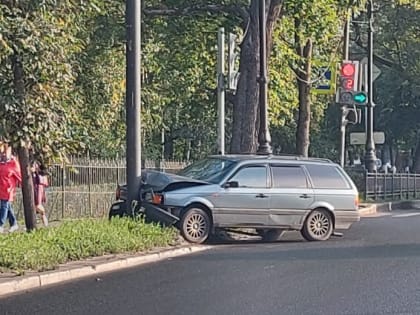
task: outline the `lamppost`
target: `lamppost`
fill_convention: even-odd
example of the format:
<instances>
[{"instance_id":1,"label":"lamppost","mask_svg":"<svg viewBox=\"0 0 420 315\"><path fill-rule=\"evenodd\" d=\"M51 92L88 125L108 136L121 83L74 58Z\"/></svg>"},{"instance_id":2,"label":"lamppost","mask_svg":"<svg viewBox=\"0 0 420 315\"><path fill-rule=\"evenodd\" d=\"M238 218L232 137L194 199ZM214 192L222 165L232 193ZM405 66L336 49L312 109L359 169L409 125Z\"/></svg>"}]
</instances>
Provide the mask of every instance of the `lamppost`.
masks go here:
<instances>
[{"instance_id":1,"label":"lamppost","mask_svg":"<svg viewBox=\"0 0 420 315\"><path fill-rule=\"evenodd\" d=\"M258 79L259 85L259 102L260 122L258 138L258 144L259 142L257 153L260 154L272 154L272 149L270 144L271 138L268 125L267 94L268 81L267 76L267 65L266 38L266 10L265 0L259 0L259 23L260 45L260 75Z\"/></svg>"},{"instance_id":2,"label":"lamppost","mask_svg":"<svg viewBox=\"0 0 420 315\"><path fill-rule=\"evenodd\" d=\"M127 40L126 45L126 149L126 162L127 190L128 194L127 203L127 213L133 215L133 201L138 201L138 197L141 178L141 132L140 115L141 103L140 95L141 91L140 70L140 56L141 52L140 39L141 30L140 27L140 20L141 0L126 0L126 11L125 15L126 27L126 36Z\"/></svg>"},{"instance_id":3,"label":"lamppost","mask_svg":"<svg viewBox=\"0 0 420 315\"><path fill-rule=\"evenodd\" d=\"M368 30L368 88L367 119L366 141L365 150L366 148L365 159L365 165L366 169L370 172L376 172L376 162L375 145L373 135L373 128L374 118L373 109L375 105L373 99L373 11L373 0L369 0L367 4L367 11L369 27Z\"/></svg>"}]
</instances>

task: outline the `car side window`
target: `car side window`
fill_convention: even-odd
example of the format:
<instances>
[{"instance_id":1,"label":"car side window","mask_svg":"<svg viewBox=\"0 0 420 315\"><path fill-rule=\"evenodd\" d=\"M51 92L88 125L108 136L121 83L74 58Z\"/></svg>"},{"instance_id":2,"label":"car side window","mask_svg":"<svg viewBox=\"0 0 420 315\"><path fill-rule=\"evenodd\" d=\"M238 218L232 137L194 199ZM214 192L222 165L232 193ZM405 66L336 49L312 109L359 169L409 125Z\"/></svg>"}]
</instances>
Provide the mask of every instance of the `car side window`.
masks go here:
<instances>
[{"instance_id":1,"label":"car side window","mask_svg":"<svg viewBox=\"0 0 420 315\"><path fill-rule=\"evenodd\" d=\"M337 167L333 165L321 165L317 164L309 165L309 164L304 167L306 167L310 175L314 188L321 189L347 189L351 187L344 177L339 171Z\"/></svg>"},{"instance_id":2,"label":"car side window","mask_svg":"<svg viewBox=\"0 0 420 315\"><path fill-rule=\"evenodd\" d=\"M298 166L277 166L275 165L271 167L272 172L273 188L308 188L308 183L306 175L302 167Z\"/></svg>"},{"instance_id":3,"label":"car side window","mask_svg":"<svg viewBox=\"0 0 420 315\"><path fill-rule=\"evenodd\" d=\"M267 188L267 168L264 166L249 166L240 169L229 181L234 181L238 182L239 187L263 188Z\"/></svg>"}]
</instances>

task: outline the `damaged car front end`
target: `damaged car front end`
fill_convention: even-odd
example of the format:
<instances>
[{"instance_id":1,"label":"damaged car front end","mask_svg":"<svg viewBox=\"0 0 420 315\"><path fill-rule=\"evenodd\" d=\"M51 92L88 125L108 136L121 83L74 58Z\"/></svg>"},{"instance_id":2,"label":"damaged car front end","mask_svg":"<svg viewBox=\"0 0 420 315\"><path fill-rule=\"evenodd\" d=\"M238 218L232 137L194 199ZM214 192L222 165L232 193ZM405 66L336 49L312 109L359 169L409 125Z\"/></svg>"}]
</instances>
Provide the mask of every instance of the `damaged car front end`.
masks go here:
<instances>
[{"instance_id":1,"label":"damaged car front end","mask_svg":"<svg viewBox=\"0 0 420 315\"><path fill-rule=\"evenodd\" d=\"M180 189L203 185L208 185L209 183L185 177L179 176L173 174L156 171L146 170L142 172L142 180L140 188L139 197L140 202L139 207L135 210L136 214L145 214L148 220L166 225L175 225L180 219L182 207L178 206L165 205L165 193L179 189ZM127 209L125 203L127 192L127 185L118 185L116 193L117 202L112 205L111 210L114 210L111 216L120 215L118 216L123 216Z\"/></svg>"},{"instance_id":2,"label":"damaged car front end","mask_svg":"<svg viewBox=\"0 0 420 315\"><path fill-rule=\"evenodd\" d=\"M189 230L188 234L193 236L187 237L187 240L194 242L202 242L211 232L212 216L211 212L212 206L209 202L207 196L220 188L220 182L225 175L233 168L236 162L217 158L210 158L198 162L183 169L178 175L151 170L143 170L140 189L138 198L140 202L134 207L130 207L130 212L132 208L135 215L143 214L147 221L156 222L167 226L172 225L180 229L182 234L183 230ZM125 201L127 193L127 189L126 185L119 185L117 189L116 196L117 201L112 206L109 214L110 218L114 216L123 216L130 215Z\"/></svg>"}]
</instances>

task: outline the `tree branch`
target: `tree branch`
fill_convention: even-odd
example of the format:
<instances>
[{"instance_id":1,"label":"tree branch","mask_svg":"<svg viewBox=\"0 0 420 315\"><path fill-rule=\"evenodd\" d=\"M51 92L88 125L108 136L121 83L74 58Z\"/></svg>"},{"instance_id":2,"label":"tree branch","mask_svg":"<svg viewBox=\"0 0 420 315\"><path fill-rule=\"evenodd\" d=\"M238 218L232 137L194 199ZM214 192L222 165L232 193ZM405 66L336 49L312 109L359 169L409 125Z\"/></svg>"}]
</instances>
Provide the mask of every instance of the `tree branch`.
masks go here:
<instances>
[{"instance_id":1,"label":"tree branch","mask_svg":"<svg viewBox=\"0 0 420 315\"><path fill-rule=\"evenodd\" d=\"M387 67L392 68L401 72L405 71L404 70L402 66L399 64L390 60L380 56L374 53L374 62L380 63L381 64ZM367 52L367 48L363 43L361 35L361 30L360 26L356 23L353 23L354 28L356 35L355 39L354 40L355 44L365 51Z\"/></svg>"},{"instance_id":2,"label":"tree branch","mask_svg":"<svg viewBox=\"0 0 420 315\"><path fill-rule=\"evenodd\" d=\"M172 7L174 8L162 7L156 7L144 8L143 13L147 16L155 17L156 16L181 16L194 15L201 14L206 12L215 13L228 13L240 17L244 20L247 20L249 16L248 10L242 6L238 5L232 5L228 6L222 5L198 5L182 8Z\"/></svg>"}]
</instances>

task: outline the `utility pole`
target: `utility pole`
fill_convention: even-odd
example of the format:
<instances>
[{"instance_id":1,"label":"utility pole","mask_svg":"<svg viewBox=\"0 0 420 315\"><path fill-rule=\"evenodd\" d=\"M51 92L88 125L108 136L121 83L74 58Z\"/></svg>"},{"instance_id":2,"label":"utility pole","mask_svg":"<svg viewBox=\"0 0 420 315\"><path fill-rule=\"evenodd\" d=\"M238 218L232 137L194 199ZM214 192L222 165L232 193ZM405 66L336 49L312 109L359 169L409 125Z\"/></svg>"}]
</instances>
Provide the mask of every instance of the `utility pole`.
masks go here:
<instances>
[{"instance_id":1,"label":"utility pole","mask_svg":"<svg viewBox=\"0 0 420 315\"><path fill-rule=\"evenodd\" d=\"M375 145L373 135L373 130L374 118L373 109L375 105L373 99L373 11L373 0L368 0L367 7L367 11L369 23L368 34L368 89L367 118L366 143L365 166L368 172L376 172L376 162Z\"/></svg>"},{"instance_id":2,"label":"utility pole","mask_svg":"<svg viewBox=\"0 0 420 315\"><path fill-rule=\"evenodd\" d=\"M224 28L219 28L218 33L218 38L217 69L217 99L218 121L218 154L225 155L225 86L224 77L225 63L224 59L225 51L225 37Z\"/></svg>"},{"instance_id":3,"label":"utility pole","mask_svg":"<svg viewBox=\"0 0 420 315\"><path fill-rule=\"evenodd\" d=\"M126 24L126 113L126 170L128 190L127 203L127 210L128 214L133 215L136 201L139 201L139 193L141 178L141 118L140 114L141 106L141 88L140 67L141 45L141 0L126 0L126 10L125 14Z\"/></svg>"},{"instance_id":4,"label":"utility pole","mask_svg":"<svg viewBox=\"0 0 420 315\"><path fill-rule=\"evenodd\" d=\"M260 45L260 75L258 80L259 82L259 99L260 121L258 140L259 143L257 153L260 154L272 154L272 149L270 144L271 142L271 137L269 132L268 119L268 112L267 108L268 98L267 91L268 93L267 65L266 38L266 9L265 0L259 0L259 23Z\"/></svg>"},{"instance_id":5,"label":"utility pole","mask_svg":"<svg viewBox=\"0 0 420 315\"><path fill-rule=\"evenodd\" d=\"M346 114L346 106L342 104L341 109L340 134L341 135L340 139L340 163L341 167L344 167L345 163L345 149L346 129L346 125L347 123L345 118ZM349 42L350 24L350 20L351 18L350 14L347 14L346 23L345 22L344 33L344 39L343 56L343 60L349 60Z\"/></svg>"}]
</instances>

